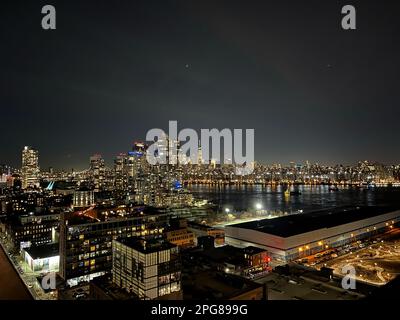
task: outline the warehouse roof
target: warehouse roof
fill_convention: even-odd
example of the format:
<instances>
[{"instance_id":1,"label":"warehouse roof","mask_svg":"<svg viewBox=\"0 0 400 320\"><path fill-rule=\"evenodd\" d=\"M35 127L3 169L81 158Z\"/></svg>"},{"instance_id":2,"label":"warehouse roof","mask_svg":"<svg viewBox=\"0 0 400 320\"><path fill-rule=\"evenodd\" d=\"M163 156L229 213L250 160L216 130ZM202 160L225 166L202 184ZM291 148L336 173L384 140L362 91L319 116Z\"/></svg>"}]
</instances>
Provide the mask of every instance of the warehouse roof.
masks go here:
<instances>
[{"instance_id":1,"label":"warehouse roof","mask_svg":"<svg viewBox=\"0 0 400 320\"><path fill-rule=\"evenodd\" d=\"M398 210L399 208L384 206L365 206L363 207L339 207L306 213L296 214L270 219L265 219L232 225L230 227L249 229L278 236L284 238L324 228L330 228L381 215Z\"/></svg>"}]
</instances>

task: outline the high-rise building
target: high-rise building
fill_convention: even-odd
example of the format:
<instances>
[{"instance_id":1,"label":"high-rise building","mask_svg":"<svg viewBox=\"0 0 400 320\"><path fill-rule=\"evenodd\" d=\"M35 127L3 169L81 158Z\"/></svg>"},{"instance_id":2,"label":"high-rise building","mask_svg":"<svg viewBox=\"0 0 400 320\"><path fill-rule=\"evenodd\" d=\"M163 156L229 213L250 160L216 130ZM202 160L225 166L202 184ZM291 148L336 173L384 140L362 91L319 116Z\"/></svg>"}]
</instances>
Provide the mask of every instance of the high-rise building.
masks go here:
<instances>
[{"instance_id":1,"label":"high-rise building","mask_svg":"<svg viewBox=\"0 0 400 320\"><path fill-rule=\"evenodd\" d=\"M100 154L96 154L90 157L90 168L92 180L92 182L94 186L94 192L98 192L102 190L105 184L105 162L101 155Z\"/></svg>"},{"instance_id":2,"label":"high-rise building","mask_svg":"<svg viewBox=\"0 0 400 320\"><path fill-rule=\"evenodd\" d=\"M133 152L136 152L144 154L145 153L147 149L147 145L144 143L140 141L135 141L133 147Z\"/></svg>"},{"instance_id":3,"label":"high-rise building","mask_svg":"<svg viewBox=\"0 0 400 320\"><path fill-rule=\"evenodd\" d=\"M125 168L127 164L127 155L123 153L120 153L114 160L114 172L115 170L114 185L116 190L124 190L127 182L127 176Z\"/></svg>"},{"instance_id":4,"label":"high-rise building","mask_svg":"<svg viewBox=\"0 0 400 320\"><path fill-rule=\"evenodd\" d=\"M197 160L197 164L199 164L199 165L203 164L203 154L200 140L199 143Z\"/></svg>"},{"instance_id":5,"label":"high-rise building","mask_svg":"<svg viewBox=\"0 0 400 320\"><path fill-rule=\"evenodd\" d=\"M23 189L30 187L39 187L39 173L40 173L38 157L38 151L26 145L22 151L22 170L21 168L22 176L22 185Z\"/></svg>"},{"instance_id":6,"label":"high-rise building","mask_svg":"<svg viewBox=\"0 0 400 320\"><path fill-rule=\"evenodd\" d=\"M177 247L165 240L158 238L149 239L139 238L127 238L113 241L113 265L112 269L113 281L116 285L133 293L141 299L164 299L168 296L172 299L178 299L181 291L181 264L179 259Z\"/></svg>"}]
</instances>

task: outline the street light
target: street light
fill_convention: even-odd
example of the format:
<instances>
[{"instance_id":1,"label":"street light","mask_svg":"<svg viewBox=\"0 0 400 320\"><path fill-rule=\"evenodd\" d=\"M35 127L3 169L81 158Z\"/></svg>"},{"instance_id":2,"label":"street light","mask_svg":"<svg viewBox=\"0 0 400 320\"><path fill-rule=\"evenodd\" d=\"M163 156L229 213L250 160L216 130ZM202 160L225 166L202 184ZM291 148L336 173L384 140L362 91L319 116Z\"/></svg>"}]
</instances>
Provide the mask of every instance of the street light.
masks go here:
<instances>
[{"instance_id":1,"label":"street light","mask_svg":"<svg viewBox=\"0 0 400 320\"><path fill-rule=\"evenodd\" d=\"M262 204L260 203L256 203L255 207L256 207L257 210L261 210L262 208Z\"/></svg>"},{"instance_id":2,"label":"street light","mask_svg":"<svg viewBox=\"0 0 400 320\"><path fill-rule=\"evenodd\" d=\"M225 212L228 213L230 212L230 209L229 208L225 208Z\"/></svg>"}]
</instances>

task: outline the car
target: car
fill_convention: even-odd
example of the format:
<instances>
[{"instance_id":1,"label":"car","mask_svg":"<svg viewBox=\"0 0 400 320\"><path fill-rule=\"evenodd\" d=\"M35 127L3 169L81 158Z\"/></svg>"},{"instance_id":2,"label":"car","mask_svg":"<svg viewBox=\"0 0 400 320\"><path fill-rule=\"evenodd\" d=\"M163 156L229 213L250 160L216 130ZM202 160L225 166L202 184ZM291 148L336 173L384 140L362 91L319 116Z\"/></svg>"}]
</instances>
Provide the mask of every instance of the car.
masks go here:
<instances>
[{"instance_id":1,"label":"car","mask_svg":"<svg viewBox=\"0 0 400 320\"><path fill-rule=\"evenodd\" d=\"M78 293L76 294L75 295L75 299L80 300L86 298L87 295L84 293Z\"/></svg>"}]
</instances>

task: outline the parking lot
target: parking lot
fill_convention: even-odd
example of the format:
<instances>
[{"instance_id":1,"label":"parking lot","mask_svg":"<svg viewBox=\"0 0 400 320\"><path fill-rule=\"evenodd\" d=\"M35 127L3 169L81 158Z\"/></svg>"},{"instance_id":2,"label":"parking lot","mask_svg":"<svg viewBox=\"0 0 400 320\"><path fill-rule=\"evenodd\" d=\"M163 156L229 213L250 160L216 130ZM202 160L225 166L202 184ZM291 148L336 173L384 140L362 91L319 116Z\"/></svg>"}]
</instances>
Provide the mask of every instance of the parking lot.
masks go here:
<instances>
[{"instance_id":1,"label":"parking lot","mask_svg":"<svg viewBox=\"0 0 400 320\"><path fill-rule=\"evenodd\" d=\"M354 267L356 272L356 280L375 285L383 285L396 277L400 272L400 229L394 229L389 232L370 240L355 243L334 253L330 252L325 255L314 256L308 259L309 263L302 263L317 269L324 267L332 268L335 275L342 276L347 273L342 271L345 266L349 265Z\"/></svg>"},{"instance_id":2,"label":"parking lot","mask_svg":"<svg viewBox=\"0 0 400 320\"><path fill-rule=\"evenodd\" d=\"M375 240L369 245L356 251L349 252L349 253L334 259L327 261L322 265L333 269L335 274L340 275L344 275L342 268L346 265L350 265L354 267L356 271L356 280L361 281L376 285L383 285L396 277L400 272L400 233L398 229L393 232L377 240Z\"/></svg>"}]
</instances>

